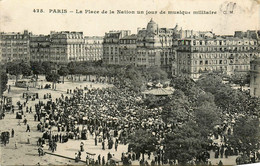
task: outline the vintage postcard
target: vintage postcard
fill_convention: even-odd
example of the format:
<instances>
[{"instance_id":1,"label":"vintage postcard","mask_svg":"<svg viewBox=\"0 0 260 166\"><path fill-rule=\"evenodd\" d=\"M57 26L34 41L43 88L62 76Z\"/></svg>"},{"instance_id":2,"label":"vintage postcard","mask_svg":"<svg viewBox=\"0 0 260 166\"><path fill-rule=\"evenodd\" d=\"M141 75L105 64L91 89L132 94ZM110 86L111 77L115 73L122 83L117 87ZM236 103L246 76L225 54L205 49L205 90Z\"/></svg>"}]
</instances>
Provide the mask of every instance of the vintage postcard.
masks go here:
<instances>
[{"instance_id":1,"label":"vintage postcard","mask_svg":"<svg viewBox=\"0 0 260 166\"><path fill-rule=\"evenodd\" d=\"M254 0L51 0L0 0L0 165L152 165L228 165L259 164L260 158L260 0Z\"/></svg>"}]
</instances>

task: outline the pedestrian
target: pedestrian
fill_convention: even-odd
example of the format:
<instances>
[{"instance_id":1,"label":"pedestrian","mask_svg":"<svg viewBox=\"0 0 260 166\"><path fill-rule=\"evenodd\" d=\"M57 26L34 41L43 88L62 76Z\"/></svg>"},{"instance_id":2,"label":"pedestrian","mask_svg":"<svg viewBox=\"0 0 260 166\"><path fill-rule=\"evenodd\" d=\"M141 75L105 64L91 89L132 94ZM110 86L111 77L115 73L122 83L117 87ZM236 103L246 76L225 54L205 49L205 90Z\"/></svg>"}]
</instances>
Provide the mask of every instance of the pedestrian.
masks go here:
<instances>
[{"instance_id":1,"label":"pedestrian","mask_svg":"<svg viewBox=\"0 0 260 166\"><path fill-rule=\"evenodd\" d=\"M105 143L103 139L102 145L102 149L105 150Z\"/></svg>"},{"instance_id":2,"label":"pedestrian","mask_svg":"<svg viewBox=\"0 0 260 166\"><path fill-rule=\"evenodd\" d=\"M115 145L115 151L117 151L118 144L116 142Z\"/></svg>"},{"instance_id":3,"label":"pedestrian","mask_svg":"<svg viewBox=\"0 0 260 166\"><path fill-rule=\"evenodd\" d=\"M105 165L105 159L103 155L102 160L102 165Z\"/></svg>"},{"instance_id":4,"label":"pedestrian","mask_svg":"<svg viewBox=\"0 0 260 166\"><path fill-rule=\"evenodd\" d=\"M218 164L218 166L223 166L223 162L220 160Z\"/></svg>"},{"instance_id":5,"label":"pedestrian","mask_svg":"<svg viewBox=\"0 0 260 166\"><path fill-rule=\"evenodd\" d=\"M95 137L95 146L97 146L97 137ZM102 144L102 146L103 146L103 145Z\"/></svg>"},{"instance_id":6,"label":"pedestrian","mask_svg":"<svg viewBox=\"0 0 260 166\"><path fill-rule=\"evenodd\" d=\"M78 158L81 159L81 151L78 151Z\"/></svg>"},{"instance_id":7,"label":"pedestrian","mask_svg":"<svg viewBox=\"0 0 260 166\"><path fill-rule=\"evenodd\" d=\"M12 129L11 134L13 138L14 136L14 129Z\"/></svg>"},{"instance_id":8,"label":"pedestrian","mask_svg":"<svg viewBox=\"0 0 260 166\"><path fill-rule=\"evenodd\" d=\"M99 153L98 158L98 165L101 165L101 157Z\"/></svg>"},{"instance_id":9,"label":"pedestrian","mask_svg":"<svg viewBox=\"0 0 260 166\"><path fill-rule=\"evenodd\" d=\"M75 162L78 162L79 158L78 160L78 153L75 153Z\"/></svg>"},{"instance_id":10,"label":"pedestrian","mask_svg":"<svg viewBox=\"0 0 260 166\"><path fill-rule=\"evenodd\" d=\"M27 128L26 132L29 131L30 133L30 127L27 123Z\"/></svg>"},{"instance_id":11,"label":"pedestrian","mask_svg":"<svg viewBox=\"0 0 260 166\"><path fill-rule=\"evenodd\" d=\"M83 152L84 150L84 143L82 141L80 144L80 151Z\"/></svg>"}]
</instances>

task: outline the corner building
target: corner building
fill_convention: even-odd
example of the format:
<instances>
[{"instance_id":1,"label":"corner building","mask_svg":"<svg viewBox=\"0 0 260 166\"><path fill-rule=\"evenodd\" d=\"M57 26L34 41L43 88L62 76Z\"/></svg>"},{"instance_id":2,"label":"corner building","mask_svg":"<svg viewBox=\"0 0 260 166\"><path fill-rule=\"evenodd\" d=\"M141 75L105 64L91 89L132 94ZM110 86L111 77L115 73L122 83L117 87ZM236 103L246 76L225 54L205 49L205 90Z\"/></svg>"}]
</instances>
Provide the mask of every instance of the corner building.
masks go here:
<instances>
[{"instance_id":1,"label":"corner building","mask_svg":"<svg viewBox=\"0 0 260 166\"><path fill-rule=\"evenodd\" d=\"M136 34L130 35L130 33L122 33L128 31L111 31L105 34L104 43L104 57L103 59L106 64L112 64L125 65L132 64L138 67L143 67L147 68L155 66L160 67L167 72L171 73L172 69L172 63L175 59L175 53L172 47L172 40L175 33L176 33L177 27L173 28L159 28L157 24L151 19L146 28L140 29L139 27Z\"/></svg>"},{"instance_id":2,"label":"corner building","mask_svg":"<svg viewBox=\"0 0 260 166\"><path fill-rule=\"evenodd\" d=\"M31 33L30 33L26 30L22 33L0 33L0 59L1 63L5 63L13 61L22 61L29 62L30 60L29 40Z\"/></svg>"},{"instance_id":3,"label":"corner building","mask_svg":"<svg viewBox=\"0 0 260 166\"><path fill-rule=\"evenodd\" d=\"M212 33L207 33L200 37L194 37L182 39L178 39L174 42L174 46L177 51L176 69L174 72L178 75L187 75L194 79L198 79L201 74L206 73L213 72L220 73L224 73L229 75L237 73L247 73L250 69L250 61L258 57L259 57L258 43L256 39L248 38L224 37L226 36L217 37Z\"/></svg>"},{"instance_id":4,"label":"corner building","mask_svg":"<svg viewBox=\"0 0 260 166\"><path fill-rule=\"evenodd\" d=\"M60 32L51 32L50 36L51 40L50 51L50 60L54 62L61 63L67 63L73 61L84 61L84 55L85 53L83 32L76 32L62 31Z\"/></svg>"}]
</instances>

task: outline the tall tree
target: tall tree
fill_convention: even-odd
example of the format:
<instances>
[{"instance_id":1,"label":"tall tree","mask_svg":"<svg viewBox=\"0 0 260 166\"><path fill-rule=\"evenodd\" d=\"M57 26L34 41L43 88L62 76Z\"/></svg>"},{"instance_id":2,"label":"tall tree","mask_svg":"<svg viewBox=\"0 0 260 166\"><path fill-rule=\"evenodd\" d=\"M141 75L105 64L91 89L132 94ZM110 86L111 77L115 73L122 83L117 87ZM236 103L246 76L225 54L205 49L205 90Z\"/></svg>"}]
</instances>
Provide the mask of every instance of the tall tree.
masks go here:
<instances>
[{"instance_id":1,"label":"tall tree","mask_svg":"<svg viewBox=\"0 0 260 166\"><path fill-rule=\"evenodd\" d=\"M229 137L229 142L234 148L238 148L240 150L245 154L248 156L250 155L250 152L258 151L259 150L260 142L260 131L259 124L260 126L259 119L259 118L252 117L248 116L243 116L236 120L233 131L233 135Z\"/></svg>"},{"instance_id":2,"label":"tall tree","mask_svg":"<svg viewBox=\"0 0 260 166\"><path fill-rule=\"evenodd\" d=\"M152 152L156 150L155 148L157 143L156 137L149 131L143 130L144 129L139 129L130 135L128 139L129 141L129 147L136 153L140 153L142 154L143 162L144 160L144 154L150 152Z\"/></svg>"},{"instance_id":3,"label":"tall tree","mask_svg":"<svg viewBox=\"0 0 260 166\"><path fill-rule=\"evenodd\" d=\"M3 69L0 69L0 96L2 96L4 91L7 89L8 77L6 73Z\"/></svg>"},{"instance_id":4,"label":"tall tree","mask_svg":"<svg viewBox=\"0 0 260 166\"><path fill-rule=\"evenodd\" d=\"M8 74L16 76L16 83L18 80L18 76L22 74L22 69L20 63L16 62L11 62L9 63L8 63L6 68L8 73Z\"/></svg>"},{"instance_id":5,"label":"tall tree","mask_svg":"<svg viewBox=\"0 0 260 166\"><path fill-rule=\"evenodd\" d=\"M69 69L68 71L67 67L62 67L58 70L58 74L63 77L63 84L64 82L64 77L68 75L69 73Z\"/></svg>"},{"instance_id":6,"label":"tall tree","mask_svg":"<svg viewBox=\"0 0 260 166\"><path fill-rule=\"evenodd\" d=\"M194 118L199 128L198 129L200 130L198 130L205 139L207 139L210 133L213 133L213 130L216 125L220 123L220 119L219 114L220 116L221 112L215 105L213 101L213 103L207 102L203 102L199 107L195 108L194 113Z\"/></svg>"},{"instance_id":7,"label":"tall tree","mask_svg":"<svg viewBox=\"0 0 260 166\"><path fill-rule=\"evenodd\" d=\"M30 66L31 64L31 69L36 78L36 81L38 79L38 75L41 74L43 74L45 72L44 68L40 62L31 62Z\"/></svg>"},{"instance_id":8,"label":"tall tree","mask_svg":"<svg viewBox=\"0 0 260 166\"><path fill-rule=\"evenodd\" d=\"M162 114L162 118L165 123L168 124L176 125L178 123L183 123L189 120L192 115L191 109L188 99L185 95L181 90L176 90L172 96L169 102L167 102L163 108Z\"/></svg>"},{"instance_id":9,"label":"tall tree","mask_svg":"<svg viewBox=\"0 0 260 166\"><path fill-rule=\"evenodd\" d=\"M29 76L33 73L32 72L31 68L29 64L24 62L21 62L17 65L20 65L21 71L22 69L22 75L25 76Z\"/></svg>"},{"instance_id":10,"label":"tall tree","mask_svg":"<svg viewBox=\"0 0 260 166\"><path fill-rule=\"evenodd\" d=\"M165 156L167 159L174 160L178 160L178 164L182 165L186 165L187 163L201 154L201 153L206 151L207 150L203 148L204 142L200 134L200 132L198 132L198 127L194 122L190 121L182 126L178 127L173 130L173 132L167 134L165 140L164 139L165 151Z\"/></svg>"},{"instance_id":11,"label":"tall tree","mask_svg":"<svg viewBox=\"0 0 260 166\"><path fill-rule=\"evenodd\" d=\"M46 75L50 73L51 73L52 69L52 62L47 61L43 61L45 62L42 62L42 66L44 70L44 74Z\"/></svg>"},{"instance_id":12,"label":"tall tree","mask_svg":"<svg viewBox=\"0 0 260 166\"><path fill-rule=\"evenodd\" d=\"M56 89L56 84L59 80L60 76L56 73L52 72L53 73L48 73L46 76L46 80L50 82L52 82L52 89Z\"/></svg>"}]
</instances>

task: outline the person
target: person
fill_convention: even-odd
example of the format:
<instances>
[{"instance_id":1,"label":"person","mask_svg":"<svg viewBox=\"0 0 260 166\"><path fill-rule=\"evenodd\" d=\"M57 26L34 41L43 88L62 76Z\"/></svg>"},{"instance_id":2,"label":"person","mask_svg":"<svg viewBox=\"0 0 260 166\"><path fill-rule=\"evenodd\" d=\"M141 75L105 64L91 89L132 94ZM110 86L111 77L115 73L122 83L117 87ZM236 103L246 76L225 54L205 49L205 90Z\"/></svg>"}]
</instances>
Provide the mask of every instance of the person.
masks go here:
<instances>
[{"instance_id":1,"label":"person","mask_svg":"<svg viewBox=\"0 0 260 166\"><path fill-rule=\"evenodd\" d=\"M78 162L79 158L78 157L78 153L75 153L75 162Z\"/></svg>"},{"instance_id":2,"label":"person","mask_svg":"<svg viewBox=\"0 0 260 166\"><path fill-rule=\"evenodd\" d=\"M15 144L15 149L17 149L17 145L16 140L14 144Z\"/></svg>"},{"instance_id":3,"label":"person","mask_svg":"<svg viewBox=\"0 0 260 166\"><path fill-rule=\"evenodd\" d=\"M82 141L80 144L80 151L83 152L84 150L84 143Z\"/></svg>"},{"instance_id":4,"label":"person","mask_svg":"<svg viewBox=\"0 0 260 166\"><path fill-rule=\"evenodd\" d=\"M105 165L105 159L103 155L102 160L102 165Z\"/></svg>"},{"instance_id":5,"label":"person","mask_svg":"<svg viewBox=\"0 0 260 166\"><path fill-rule=\"evenodd\" d=\"M115 151L117 151L118 144L116 142L115 145Z\"/></svg>"},{"instance_id":6,"label":"person","mask_svg":"<svg viewBox=\"0 0 260 166\"><path fill-rule=\"evenodd\" d=\"M24 121L24 125L28 124L27 123L27 119L25 117Z\"/></svg>"},{"instance_id":7,"label":"person","mask_svg":"<svg viewBox=\"0 0 260 166\"><path fill-rule=\"evenodd\" d=\"M27 144L30 144L30 135L28 135L27 142Z\"/></svg>"},{"instance_id":8,"label":"person","mask_svg":"<svg viewBox=\"0 0 260 166\"><path fill-rule=\"evenodd\" d=\"M105 142L103 140L102 145L102 149L105 150Z\"/></svg>"},{"instance_id":9,"label":"person","mask_svg":"<svg viewBox=\"0 0 260 166\"><path fill-rule=\"evenodd\" d=\"M98 165L101 165L101 157L99 153L98 158Z\"/></svg>"},{"instance_id":10,"label":"person","mask_svg":"<svg viewBox=\"0 0 260 166\"><path fill-rule=\"evenodd\" d=\"M12 129L11 134L13 138L14 136L14 129Z\"/></svg>"},{"instance_id":11,"label":"person","mask_svg":"<svg viewBox=\"0 0 260 166\"><path fill-rule=\"evenodd\" d=\"M27 123L27 128L26 132L29 131L30 133L30 127Z\"/></svg>"},{"instance_id":12,"label":"person","mask_svg":"<svg viewBox=\"0 0 260 166\"><path fill-rule=\"evenodd\" d=\"M89 165L89 157L90 156L86 155L86 165Z\"/></svg>"},{"instance_id":13,"label":"person","mask_svg":"<svg viewBox=\"0 0 260 166\"><path fill-rule=\"evenodd\" d=\"M97 146L97 137L95 137L95 146ZM103 145L102 144L102 146L103 146Z\"/></svg>"},{"instance_id":14,"label":"person","mask_svg":"<svg viewBox=\"0 0 260 166\"><path fill-rule=\"evenodd\" d=\"M78 158L81 159L81 151L78 151Z\"/></svg>"},{"instance_id":15,"label":"person","mask_svg":"<svg viewBox=\"0 0 260 166\"><path fill-rule=\"evenodd\" d=\"M223 162L220 160L218 164L218 166L223 166Z\"/></svg>"}]
</instances>

